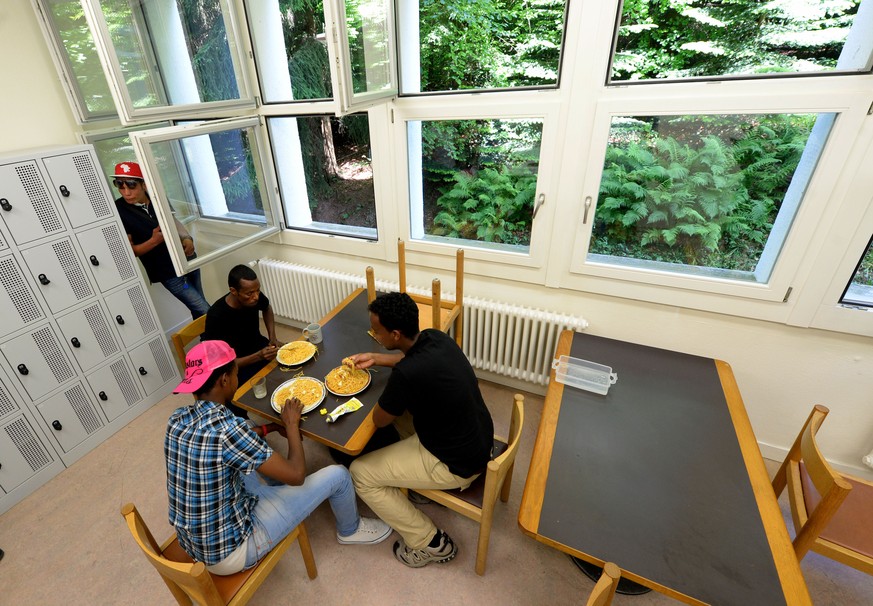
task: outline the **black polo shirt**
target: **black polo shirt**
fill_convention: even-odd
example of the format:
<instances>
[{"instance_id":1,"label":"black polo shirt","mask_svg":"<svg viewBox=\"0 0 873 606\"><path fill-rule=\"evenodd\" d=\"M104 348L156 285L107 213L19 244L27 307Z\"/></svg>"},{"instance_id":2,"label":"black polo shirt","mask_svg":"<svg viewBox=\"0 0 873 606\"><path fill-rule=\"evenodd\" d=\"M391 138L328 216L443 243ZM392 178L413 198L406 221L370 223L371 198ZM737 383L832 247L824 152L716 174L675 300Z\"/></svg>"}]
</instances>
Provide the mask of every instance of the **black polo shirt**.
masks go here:
<instances>
[{"instance_id":1,"label":"black polo shirt","mask_svg":"<svg viewBox=\"0 0 873 606\"><path fill-rule=\"evenodd\" d=\"M133 244L138 245L150 239L154 230L159 224L151 204L146 209L126 202L123 197L119 197L115 203L126 232L131 238ZM151 283L158 283L177 276L165 242L146 253L138 256L144 267Z\"/></svg>"}]
</instances>

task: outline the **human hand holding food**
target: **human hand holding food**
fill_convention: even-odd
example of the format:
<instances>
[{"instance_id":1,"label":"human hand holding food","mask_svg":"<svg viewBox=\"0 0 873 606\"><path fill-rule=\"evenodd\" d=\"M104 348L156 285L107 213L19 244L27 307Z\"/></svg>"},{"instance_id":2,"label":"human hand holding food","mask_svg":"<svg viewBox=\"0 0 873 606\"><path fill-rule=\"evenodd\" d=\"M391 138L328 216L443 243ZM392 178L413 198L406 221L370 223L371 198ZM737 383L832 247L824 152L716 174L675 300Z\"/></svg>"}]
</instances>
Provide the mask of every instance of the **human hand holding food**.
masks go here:
<instances>
[{"instance_id":1,"label":"human hand holding food","mask_svg":"<svg viewBox=\"0 0 873 606\"><path fill-rule=\"evenodd\" d=\"M287 431L290 428L299 426L303 404L297 397L287 398L280 414L284 425Z\"/></svg>"},{"instance_id":2,"label":"human hand holding food","mask_svg":"<svg viewBox=\"0 0 873 606\"><path fill-rule=\"evenodd\" d=\"M259 352L261 359L266 360L270 360L275 358L278 348L274 345L270 344L264 348Z\"/></svg>"}]
</instances>

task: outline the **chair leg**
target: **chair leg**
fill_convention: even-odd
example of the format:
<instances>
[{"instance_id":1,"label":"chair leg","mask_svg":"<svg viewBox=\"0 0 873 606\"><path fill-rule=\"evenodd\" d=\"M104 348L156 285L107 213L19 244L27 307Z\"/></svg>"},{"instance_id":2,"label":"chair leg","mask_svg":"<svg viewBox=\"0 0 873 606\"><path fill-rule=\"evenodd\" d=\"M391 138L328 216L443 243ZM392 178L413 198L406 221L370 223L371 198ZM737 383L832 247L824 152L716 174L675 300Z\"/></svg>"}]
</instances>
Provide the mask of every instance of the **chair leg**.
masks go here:
<instances>
[{"instance_id":1,"label":"chair leg","mask_svg":"<svg viewBox=\"0 0 873 606\"><path fill-rule=\"evenodd\" d=\"M493 502L490 507L483 507L481 518L479 522L480 526L477 549L475 568L476 573L481 576L484 575L488 553L494 509Z\"/></svg>"},{"instance_id":2,"label":"chair leg","mask_svg":"<svg viewBox=\"0 0 873 606\"><path fill-rule=\"evenodd\" d=\"M298 529L298 541L309 579L315 579L317 576L317 568L305 524L301 522L297 529Z\"/></svg>"},{"instance_id":3,"label":"chair leg","mask_svg":"<svg viewBox=\"0 0 873 606\"><path fill-rule=\"evenodd\" d=\"M432 328L442 331L445 330L441 323L441 286L439 278L435 278L432 282L432 299L431 303L432 317Z\"/></svg>"},{"instance_id":4,"label":"chair leg","mask_svg":"<svg viewBox=\"0 0 873 606\"><path fill-rule=\"evenodd\" d=\"M374 270L372 266L368 266L366 269L367 298L368 304L372 303L375 298L375 287Z\"/></svg>"}]
</instances>

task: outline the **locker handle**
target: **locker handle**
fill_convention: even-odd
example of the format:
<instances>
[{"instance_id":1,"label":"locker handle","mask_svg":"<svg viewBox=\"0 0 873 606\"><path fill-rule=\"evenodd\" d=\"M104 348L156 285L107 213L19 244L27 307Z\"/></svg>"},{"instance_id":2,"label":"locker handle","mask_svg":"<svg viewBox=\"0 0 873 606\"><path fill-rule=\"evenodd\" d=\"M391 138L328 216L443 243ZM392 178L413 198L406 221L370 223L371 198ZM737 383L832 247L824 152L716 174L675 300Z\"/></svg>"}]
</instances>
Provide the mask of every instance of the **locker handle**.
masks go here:
<instances>
[{"instance_id":1,"label":"locker handle","mask_svg":"<svg viewBox=\"0 0 873 606\"><path fill-rule=\"evenodd\" d=\"M143 367L138 368L139 374L140 374L144 376L148 374L146 369Z\"/></svg>"},{"instance_id":2,"label":"locker handle","mask_svg":"<svg viewBox=\"0 0 873 606\"><path fill-rule=\"evenodd\" d=\"M49 280L45 274L39 274L38 277L40 283L44 285L48 285L51 281Z\"/></svg>"},{"instance_id":3,"label":"locker handle","mask_svg":"<svg viewBox=\"0 0 873 606\"><path fill-rule=\"evenodd\" d=\"M76 348L80 348L81 346L81 344L78 338L74 337L71 340L71 344Z\"/></svg>"},{"instance_id":4,"label":"locker handle","mask_svg":"<svg viewBox=\"0 0 873 606\"><path fill-rule=\"evenodd\" d=\"M60 192L63 197L68 197L70 196L70 192L68 188L64 185L61 185L59 188Z\"/></svg>"},{"instance_id":5,"label":"locker handle","mask_svg":"<svg viewBox=\"0 0 873 606\"><path fill-rule=\"evenodd\" d=\"M28 375L29 374L29 370L26 366L26 365L22 363L17 366L17 368L20 374L24 375Z\"/></svg>"},{"instance_id":6,"label":"locker handle","mask_svg":"<svg viewBox=\"0 0 873 606\"><path fill-rule=\"evenodd\" d=\"M117 315L116 318L117 323L120 325L124 325L126 323L121 315Z\"/></svg>"},{"instance_id":7,"label":"locker handle","mask_svg":"<svg viewBox=\"0 0 873 606\"><path fill-rule=\"evenodd\" d=\"M6 198L0 198L0 206L3 210L8 212L12 210L12 206L8 201Z\"/></svg>"},{"instance_id":8,"label":"locker handle","mask_svg":"<svg viewBox=\"0 0 873 606\"><path fill-rule=\"evenodd\" d=\"M92 265L95 266L99 266L99 261L95 255L91 255L89 259Z\"/></svg>"},{"instance_id":9,"label":"locker handle","mask_svg":"<svg viewBox=\"0 0 873 606\"><path fill-rule=\"evenodd\" d=\"M51 424L54 429L58 431L62 430L62 425L59 420L54 420Z\"/></svg>"},{"instance_id":10,"label":"locker handle","mask_svg":"<svg viewBox=\"0 0 873 606\"><path fill-rule=\"evenodd\" d=\"M108 400L108 397L104 390L98 393L100 400L104 401Z\"/></svg>"}]
</instances>

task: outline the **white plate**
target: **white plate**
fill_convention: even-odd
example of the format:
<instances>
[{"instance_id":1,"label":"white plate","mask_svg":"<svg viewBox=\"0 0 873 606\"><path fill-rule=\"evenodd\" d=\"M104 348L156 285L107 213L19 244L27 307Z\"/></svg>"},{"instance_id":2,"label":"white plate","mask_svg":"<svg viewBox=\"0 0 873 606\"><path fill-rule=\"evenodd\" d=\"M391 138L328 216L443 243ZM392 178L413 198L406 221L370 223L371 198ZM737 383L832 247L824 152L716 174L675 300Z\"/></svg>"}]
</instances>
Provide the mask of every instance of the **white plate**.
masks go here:
<instances>
[{"instance_id":1,"label":"white plate","mask_svg":"<svg viewBox=\"0 0 873 606\"><path fill-rule=\"evenodd\" d=\"M325 397L326 391L325 385L319 380L312 377L298 377L284 382L278 386L271 396L271 407L277 412L281 413L281 408L277 402L277 394L286 387L291 387L293 383L304 379L316 382L321 388L321 397L314 403L304 407L300 414L308 413L318 407L323 401Z\"/></svg>"},{"instance_id":2,"label":"white plate","mask_svg":"<svg viewBox=\"0 0 873 606\"><path fill-rule=\"evenodd\" d=\"M317 347L307 341L294 341L281 346L277 352L277 362L284 366L299 366L310 360L315 354L317 350ZM301 347L309 349L309 355L306 357L292 364L286 364L281 361L278 354L283 350L294 349L301 348Z\"/></svg>"},{"instance_id":3,"label":"white plate","mask_svg":"<svg viewBox=\"0 0 873 606\"><path fill-rule=\"evenodd\" d=\"M367 373L367 380L364 386L358 390L353 392L347 393L339 393L327 387L327 377L325 377L324 384L328 391L332 394L340 397L344 397L353 396L358 394L365 390L371 383L372 377L368 369L360 369ZM335 367L331 372L336 369Z\"/></svg>"}]
</instances>

